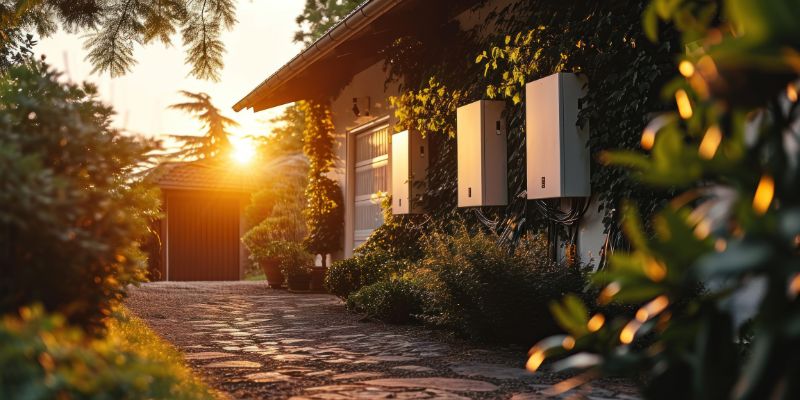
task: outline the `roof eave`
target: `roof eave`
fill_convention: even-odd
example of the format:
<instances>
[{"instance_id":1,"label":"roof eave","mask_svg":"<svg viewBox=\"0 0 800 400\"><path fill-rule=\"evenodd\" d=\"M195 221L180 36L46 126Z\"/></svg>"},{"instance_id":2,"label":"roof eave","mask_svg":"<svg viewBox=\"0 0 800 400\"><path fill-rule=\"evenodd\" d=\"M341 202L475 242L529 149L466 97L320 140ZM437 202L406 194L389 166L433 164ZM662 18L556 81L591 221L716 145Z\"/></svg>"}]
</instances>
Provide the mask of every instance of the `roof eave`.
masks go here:
<instances>
[{"instance_id":1,"label":"roof eave","mask_svg":"<svg viewBox=\"0 0 800 400\"><path fill-rule=\"evenodd\" d=\"M254 108L259 101L268 95L271 90L300 73L316 61L332 51L337 43L341 43L370 25L374 21L405 0L367 0L341 21L335 25L326 33L292 59L251 91L243 98L233 105L233 110L237 112L247 108Z\"/></svg>"}]
</instances>

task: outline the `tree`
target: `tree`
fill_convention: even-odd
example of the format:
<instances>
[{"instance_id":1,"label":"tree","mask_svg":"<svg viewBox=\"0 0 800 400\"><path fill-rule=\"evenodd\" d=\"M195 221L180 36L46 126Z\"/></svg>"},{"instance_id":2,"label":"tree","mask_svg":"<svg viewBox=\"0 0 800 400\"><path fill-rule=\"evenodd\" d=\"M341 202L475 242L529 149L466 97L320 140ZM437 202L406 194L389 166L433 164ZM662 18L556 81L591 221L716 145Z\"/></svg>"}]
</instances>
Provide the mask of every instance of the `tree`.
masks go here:
<instances>
[{"instance_id":1,"label":"tree","mask_svg":"<svg viewBox=\"0 0 800 400\"><path fill-rule=\"evenodd\" d=\"M270 120L273 126L270 134L263 139L263 145L265 157L270 158L297 154L301 154L303 149L303 137L305 117L302 101L285 107L282 114Z\"/></svg>"},{"instance_id":2,"label":"tree","mask_svg":"<svg viewBox=\"0 0 800 400\"><path fill-rule=\"evenodd\" d=\"M362 2L361 0L307 0L303 12L296 19L297 24L302 28L295 33L294 41L303 43L309 45L319 38L333 26L346 16Z\"/></svg>"},{"instance_id":3,"label":"tree","mask_svg":"<svg viewBox=\"0 0 800 400\"><path fill-rule=\"evenodd\" d=\"M203 136L183 135L171 135L183 142L182 148L176 155L189 159L210 159L230 151L232 146L229 139L230 133L228 128L238 126L237 122L223 115L218 108L214 106L209 95L205 93L194 93L186 91L179 92L191 101L173 104L169 108L183 111L193 116L201 122L206 132Z\"/></svg>"},{"instance_id":4,"label":"tree","mask_svg":"<svg viewBox=\"0 0 800 400\"><path fill-rule=\"evenodd\" d=\"M4 30L35 31L44 38L56 33L59 23L68 31L84 31L88 33L85 45L89 52L87 58L92 63L95 72L107 72L114 76L119 76L129 72L136 63L134 56L134 45L158 42L171 46L173 35L180 31L183 45L186 49L186 63L192 66L191 75L201 79L219 80L219 71L223 65L222 56L225 50L220 36L224 30L230 30L236 22L234 0L116 0L112 1L96 0L22 0L18 1L0 1L0 23ZM9 40L0 35L0 43Z\"/></svg>"},{"instance_id":5,"label":"tree","mask_svg":"<svg viewBox=\"0 0 800 400\"><path fill-rule=\"evenodd\" d=\"M9 28L7 29L0 29L0 73L8 71L12 66L21 64L32 56L33 52L32 50L36 43L31 34L23 34L19 29Z\"/></svg>"},{"instance_id":6,"label":"tree","mask_svg":"<svg viewBox=\"0 0 800 400\"><path fill-rule=\"evenodd\" d=\"M623 224L634 251L611 254L609 270L598 273L593 279L600 288L599 305L614 301L640 306L634 317L607 318L601 313L590 314L587 307L574 296L552 306L555 315L568 334L545 339L532 348L528 366L534 370L549 356L567 357L556 364L559 369L577 369L582 373L559 386L569 389L600 375L623 375L642 378L644 396L653 399L800 399L800 232L800 171L797 123L800 119L797 55L800 51L800 10L795 1L777 0L675 1L653 0L644 16L645 29L654 41L661 23L671 23L682 32L685 51L678 65L679 75L663 89L678 110L656 117L645 130L640 141L647 154L631 151L606 154L603 161L631 169L647 185L685 190L654 216L652 233L647 231L633 204L625 206Z\"/></svg>"},{"instance_id":7,"label":"tree","mask_svg":"<svg viewBox=\"0 0 800 400\"><path fill-rule=\"evenodd\" d=\"M157 216L158 198L135 174L149 158L148 153L154 149L153 144L110 128L111 109L98 101L96 88L88 84L61 83L60 75L45 64L33 62L11 68L0 76L0 146L0 313L14 313L24 306L40 302L48 312L61 312L70 323L89 329L102 329L102 319L110 315L112 307L124 297L129 284L144 281L146 276L146 259L138 247L148 233L148 224Z\"/></svg>"}]
</instances>

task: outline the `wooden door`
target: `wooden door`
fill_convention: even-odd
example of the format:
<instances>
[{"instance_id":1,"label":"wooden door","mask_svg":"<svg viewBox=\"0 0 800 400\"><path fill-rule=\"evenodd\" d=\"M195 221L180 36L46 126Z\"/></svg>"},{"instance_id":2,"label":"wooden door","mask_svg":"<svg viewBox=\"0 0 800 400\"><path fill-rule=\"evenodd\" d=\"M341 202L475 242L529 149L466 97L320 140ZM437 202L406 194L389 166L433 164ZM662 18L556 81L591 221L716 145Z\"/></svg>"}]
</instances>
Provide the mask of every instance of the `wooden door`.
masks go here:
<instances>
[{"instance_id":1,"label":"wooden door","mask_svg":"<svg viewBox=\"0 0 800 400\"><path fill-rule=\"evenodd\" d=\"M234 196L210 192L197 193L174 193L167 195L167 279L173 281L220 281L240 279L240 258L239 199Z\"/></svg>"}]
</instances>

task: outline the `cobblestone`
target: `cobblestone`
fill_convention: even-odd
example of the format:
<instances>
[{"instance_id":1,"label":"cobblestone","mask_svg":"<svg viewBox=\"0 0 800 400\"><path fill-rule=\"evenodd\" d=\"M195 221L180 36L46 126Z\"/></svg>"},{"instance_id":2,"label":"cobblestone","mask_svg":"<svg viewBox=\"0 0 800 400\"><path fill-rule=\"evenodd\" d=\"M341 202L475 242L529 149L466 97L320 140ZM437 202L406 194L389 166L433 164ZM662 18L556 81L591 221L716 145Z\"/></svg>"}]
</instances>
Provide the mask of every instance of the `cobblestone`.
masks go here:
<instances>
[{"instance_id":1,"label":"cobblestone","mask_svg":"<svg viewBox=\"0 0 800 400\"><path fill-rule=\"evenodd\" d=\"M142 285L134 290L125 304L155 330L185 353L187 362L213 386L234 399L290 399L294 400L357 399L493 399L542 400L563 377L544 371L533 375L523 369L527 348L482 346L455 339L446 333L429 330L419 326L399 326L363 321L360 316L346 312L341 301L332 296L321 294L295 294L268 288L264 282L214 282L180 283L161 282ZM638 400L637 392L629 384L609 380L561 394L554 398Z\"/></svg>"}]
</instances>

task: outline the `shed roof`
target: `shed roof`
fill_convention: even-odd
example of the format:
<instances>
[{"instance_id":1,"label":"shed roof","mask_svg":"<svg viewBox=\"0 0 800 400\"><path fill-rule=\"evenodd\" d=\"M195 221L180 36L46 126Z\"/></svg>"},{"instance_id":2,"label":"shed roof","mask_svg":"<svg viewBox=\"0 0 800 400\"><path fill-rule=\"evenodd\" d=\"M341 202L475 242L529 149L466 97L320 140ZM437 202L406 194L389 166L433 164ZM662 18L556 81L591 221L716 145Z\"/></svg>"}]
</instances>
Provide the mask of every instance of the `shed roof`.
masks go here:
<instances>
[{"instance_id":1,"label":"shed roof","mask_svg":"<svg viewBox=\"0 0 800 400\"><path fill-rule=\"evenodd\" d=\"M263 187L266 178L264 173L254 168L237 167L224 162L201 160L192 162L165 162L158 166L149 174L148 178L162 189L205 191L214 191L248 193L255 191Z\"/></svg>"},{"instance_id":2,"label":"shed roof","mask_svg":"<svg viewBox=\"0 0 800 400\"><path fill-rule=\"evenodd\" d=\"M357 73L383 59L382 51L400 36L430 24L437 24L474 5L481 0L436 1L426 0L366 0L346 17L331 28L322 36L252 90L232 107L236 111L248 108L259 111L298 100L310 99L328 95L347 82Z\"/></svg>"}]
</instances>

